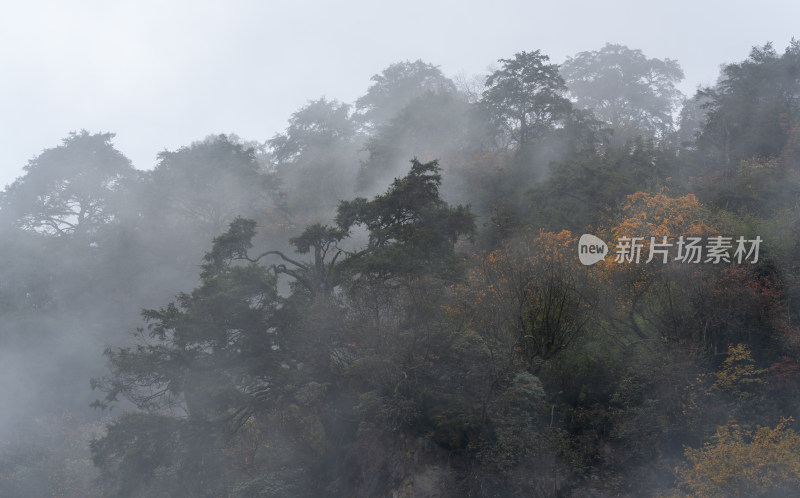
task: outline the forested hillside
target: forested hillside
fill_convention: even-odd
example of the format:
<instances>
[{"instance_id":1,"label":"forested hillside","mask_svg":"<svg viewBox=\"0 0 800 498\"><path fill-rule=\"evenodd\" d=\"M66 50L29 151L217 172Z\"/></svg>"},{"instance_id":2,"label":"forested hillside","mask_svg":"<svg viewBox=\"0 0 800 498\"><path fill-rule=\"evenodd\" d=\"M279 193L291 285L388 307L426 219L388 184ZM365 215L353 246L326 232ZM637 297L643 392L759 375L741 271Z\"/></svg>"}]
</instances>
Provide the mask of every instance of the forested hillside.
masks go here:
<instances>
[{"instance_id":1,"label":"forested hillside","mask_svg":"<svg viewBox=\"0 0 800 498\"><path fill-rule=\"evenodd\" d=\"M0 194L0 407L0 496L238 497L792 496L800 484L800 42L781 50L765 44L722 68L716 84L687 97L676 89L684 74L677 61L649 58L639 50L612 44L555 63L537 49L506 56L481 80L453 80L428 61L401 61L373 76L367 92L351 104L328 98L313 99L289 117L286 130L258 143L220 134L160 154L153 169L137 169L115 145L113 133L78 130L30 160L21 176Z\"/></svg>"}]
</instances>

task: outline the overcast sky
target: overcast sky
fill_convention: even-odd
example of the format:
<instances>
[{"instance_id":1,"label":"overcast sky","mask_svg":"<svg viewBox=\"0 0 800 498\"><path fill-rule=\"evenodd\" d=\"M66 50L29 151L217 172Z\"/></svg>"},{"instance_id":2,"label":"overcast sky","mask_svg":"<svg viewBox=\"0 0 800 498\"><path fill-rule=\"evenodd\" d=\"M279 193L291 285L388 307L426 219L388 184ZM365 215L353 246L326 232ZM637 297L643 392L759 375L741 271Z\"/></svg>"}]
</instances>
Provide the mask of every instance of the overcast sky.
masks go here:
<instances>
[{"instance_id":1,"label":"overcast sky","mask_svg":"<svg viewBox=\"0 0 800 498\"><path fill-rule=\"evenodd\" d=\"M600 49L607 41L643 50L648 57L677 59L687 76L680 88L687 93L715 81L720 64L745 59L751 47L771 40L781 52L793 36L800 36L800 2L788 1L602 1L469 1L435 2L408 0L391 5L373 0L353 1L142 0L126 2L105 0L4 2L0 19L0 111L2 115L0 158L0 186L21 175L23 166L45 148L55 147L72 130L116 132L115 144L140 170L154 167L159 150L172 150L213 133L235 133L244 139L263 141L286 128L288 117L308 100L324 96L351 103L366 91L371 76L397 61L421 59L440 66L447 76L484 74L491 63L523 50L540 49L558 63L580 51Z\"/></svg>"}]
</instances>

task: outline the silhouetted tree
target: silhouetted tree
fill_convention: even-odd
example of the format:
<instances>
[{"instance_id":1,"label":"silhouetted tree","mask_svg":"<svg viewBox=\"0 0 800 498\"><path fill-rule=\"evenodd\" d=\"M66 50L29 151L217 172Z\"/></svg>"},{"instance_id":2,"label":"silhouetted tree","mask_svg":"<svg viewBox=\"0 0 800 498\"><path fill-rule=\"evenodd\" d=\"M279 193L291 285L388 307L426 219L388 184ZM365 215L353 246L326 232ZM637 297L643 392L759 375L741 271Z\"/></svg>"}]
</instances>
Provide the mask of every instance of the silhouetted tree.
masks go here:
<instances>
[{"instance_id":1,"label":"silhouetted tree","mask_svg":"<svg viewBox=\"0 0 800 498\"><path fill-rule=\"evenodd\" d=\"M104 225L119 218L125 205L126 196L137 179L137 173L127 158L114 148L111 141L115 134L108 133L92 134L85 130L78 133L72 133L60 146L46 150L25 167L25 175L18 179L7 188L2 197L3 216L20 228L50 235L78 235L91 234Z\"/></svg>"},{"instance_id":2,"label":"silhouetted tree","mask_svg":"<svg viewBox=\"0 0 800 498\"><path fill-rule=\"evenodd\" d=\"M159 162L151 175L151 187L147 193L150 199L148 215L167 221L168 225L199 230L207 238L224 230L225 226L238 216L262 216L272 204L276 186L275 178L266 172L258 160L254 150L225 135L215 135L174 151L164 151L159 154Z\"/></svg>"},{"instance_id":3,"label":"silhouetted tree","mask_svg":"<svg viewBox=\"0 0 800 498\"><path fill-rule=\"evenodd\" d=\"M597 118L606 122L615 130L615 142L619 144L638 135L648 138L664 139L673 128L672 116L681 97L680 91L674 86L684 78L683 72L675 60L648 58L639 50L634 50L622 45L607 44L598 51L582 52L566 60L560 67L560 73L564 78L577 107L591 110Z\"/></svg>"},{"instance_id":4,"label":"silhouetted tree","mask_svg":"<svg viewBox=\"0 0 800 498\"><path fill-rule=\"evenodd\" d=\"M487 79L482 101L491 114L498 129L509 142L518 146L523 146L563 123L573 109L565 94L567 89L556 64L548 64L549 57L537 50L533 52L519 52L511 59L500 59L501 68L492 73Z\"/></svg>"},{"instance_id":5,"label":"silhouetted tree","mask_svg":"<svg viewBox=\"0 0 800 498\"><path fill-rule=\"evenodd\" d=\"M697 141L699 149L711 169L722 169L729 171L742 160L753 158L768 159L780 156L800 119L800 42L792 41L783 54L779 55L769 43L761 47L754 47L746 61L727 65L723 68L720 80L716 86L699 91L698 95L709 100L704 105L707 113L705 122Z\"/></svg>"},{"instance_id":6,"label":"silhouetted tree","mask_svg":"<svg viewBox=\"0 0 800 498\"><path fill-rule=\"evenodd\" d=\"M445 77L437 66L419 60L412 62L406 61L393 64L371 78L372 84L365 95L356 100L356 109L360 120L368 124L369 128L374 128L387 122L394 117L407 105L416 98L427 93L456 93L456 86L449 78Z\"/></svg>"}]
</instances>

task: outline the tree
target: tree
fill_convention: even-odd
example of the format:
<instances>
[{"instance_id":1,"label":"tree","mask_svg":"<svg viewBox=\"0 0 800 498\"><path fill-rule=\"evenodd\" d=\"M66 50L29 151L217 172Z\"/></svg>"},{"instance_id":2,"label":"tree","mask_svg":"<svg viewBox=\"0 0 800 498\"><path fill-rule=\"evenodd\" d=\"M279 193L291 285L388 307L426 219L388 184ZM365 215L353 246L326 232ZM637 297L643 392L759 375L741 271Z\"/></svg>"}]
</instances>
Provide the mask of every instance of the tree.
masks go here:
<instances>
[{"instance_id":1,"label":"tree","mask_svg":"<svg viewBox=\"0 0 800 498\"><path fill-rule=\"evenodd\" d=\"M705 105L706 119L697 140L699 149L711 169L728 171L742 160L753 158L764 159L779 157L792 135L792 129L800 120L800 80L797 76L800 71L800 42L793 40L780 57L770 43L752 49L749 57L744 62L725 65L716 86L698 91L698 97L709 99Z\"/></svg>"},{"instance_id":2,"label":"tree","mask_svg":"<svg viewBox=\"0 0 800 498\"><path fill-rule=\"evenodd\" d=\"M277 339L269 335L270 319L274 316L277 297L275 276L247 256L255 233L255 221L238 218L231 223L229 231L215 239L213 248L205 256L201 274L202 285L190 294L178 294L177 302L160 309L145 310L142 315L148 323L148 335L156 344L116 350L107 349L106 354L114 368L110 382L96 384L105 390L107 402L114 402L121 393L135 402L140 409L166 408L182 403L189 415L216 421L226 419L239 419L243 414L230 412L231 402L266 379L264 370L273 362L265 362L265 356L277 355L271 347ZM211 382L218 397L199 395L200 383ZM141 382L157 389L155 394L141 394ZM237 370L242 375L234 380L227 369ZM156 370L148 361L163 361ZM216 377L209 372L222 373L222 377Z\"/></svg>"},{"instance_id":3,"label":"tree","mask_svg":"<svg viewBox=\"0 0 800 498\"><path fill-rule=\"evenodd\" d=\"M170 230L176 225L185 230L190 227L209 237L219 233L238 216L257 217L265 213L275 194L276 184L274 177L265 172L256 155L256 151L240 142L234 137L223 135L212 135L203 140L181 148L176 151L164 151L159 154L159 162L151 175L151 187L147 193L152 199L150 216L169 221Z\"/></svg>"},{"instance_id":4,"label":"tree","mask_svg":"<svg viewBox=\"0 0 800 498\"><path fill-rule=\"evenodd\" d=\"M205 256L201 274L201 285L189 294L179 294L176 301L162 308L142 311L148 327L137 331L138 345L105 350L112 373L103 379L93 380L93 387L106 394L97 406L108 406L122 396L134 403L140 412L126 415L109 426L108 434L91 445L96 464L111 474L120 494L127 495L157 478L159 469L166 470L166 485L198 489L203 486L218 486L223 476L211 473L228 438L237 433L253 416L261 416L273 406L281 393L282 377L289 373L280 367L287 354L281 347L281 339L276 332L278 301L275 274L247 255L255 232L255 222L238 218L231 223L229 231L215 239L213 247ZM181 482L181 474L206 475L198 483ZM165 481L163 473L158 481Z\"/></svg>"},{"instance_id":5,"label":"tree","mask_svg":"<svg viewBox=\"0 0 800 498\"><path fill-rule=\"evenodd\" d=\"M702 94L696 94L692 97L684 98L678 118L676 132L673 138L674 142L674 146L690 150L696 149L696 140L706 119L707 111L707 105L710 99Z\"/></svg>"},{"instance_id":6,"label":"tree","mask_svg":"<svg viewBox=\"0 0 800 498\"><path fill-rule=\"evenodd\" d=\"M356 109L360 120L370 127L375 128L386 123L393 118L414 99L427 93L456 93L456 86L449 78L445 77L438 67L419 60L413 62L407 61L393 64L371 78L373 84L368 88L367 93L356 101Z\"/></svg>"},{"instance_id":7,"label":"tree","mask_svg":"<svg viewBox=\"0 0 800 498\"><path fill-rule=\"evenodd\" d=\"M329 298L335 289L342 283L343 277L339 259L345 252L336 245L348 234L343 230L318 223L307 226L300 236L291 238L290 242L298 254L305 254L312 253L314 260L309 262L302 262L287 256L282 251L268 251L264 256L274 254L280 257L283 263L274 266L276 272L285 274L293 278L296 284L302 287L308 294L312 302L320 298Z\"/></svg>"},{"instance_id":8,"label":"tree","mask_svg":"<svg viewBox=\"0 0 800 498\"><path fill-rule=\"evenodd\" d=\"M627 196L619 207L619 213L614 226L607 228L602 236L607 242L615 241L619 252L621 238L641 238L639 264L624 260L616 261L621 254L610 247L608 256L594 267L593 275L599 286L606 286L607 291L598 293L606 301L597 308L605 312L605 318L619 340L625 342L625 332L631 331L638 340L648 341L656 338L685 340L686 335L702 333L702 338L691 338L704 345L708 344L707 328L690 321L698 316L688 310L697 302L703 303L692 294L708 291L706 267L675 262L675 246L678 236L701 238L716 233L707 223L701 205L693 194L673 198L665 192L654 194L640 191ZM669 264L662 264L656 252L653 263L645 264L649 257L651 238L658 244L666 237L669 244L673 244Z\"/></svg>"},{"instance_id":9,"label":"tree","mask_svg":"<svg viewBox=\"0 0 800 498\"><path fill-rule=\"evenodd\" d=\"M549 230L568 229L575 231L598 226L609 218L619 202L638 190L645 188L655 190L665 185L670 172L674 170L676 161L673 152L653 145L639 138L618 147L610 147L601 154L588 154L570 158L555 164L549 177L545 180L534 185L527 193L530 200L526 218L536 226Z\"/></svg>"},{"instance_id":10,"label":"tree","mask_svg":"<svg viewBox=\"0 0 800 498\"><path fill-rule=\"evenodd\" d=\"M276 172L282 182L283 206L291 224L303 226L308 223L324 221L340 199L349 197L353 191L358 162L358 152L361 142L349 105L323 98L308 103L291 116L285 133L275 135L267 144L276 162Z\"/></svg>"},{"instance_id":11,"label":"tree","mask_svg":"<svg viewBox=\"0 0 800 498\"><path fill-rule=\"evenodd\" d=\"M508 364L497 369L503 371L511 365L534 370L536 365L549 360L563 351L582 333L589 318L590 297L580 293L582 273L572 251L578 241L568 230L559 233L545 232L524 235L506 242L502 248L481 255L479 264L472 271L467 285L463 291L466 297L455 311L467 315L470 325L480 331L491 345L497 348L497 356Z\"/></svg>"},{"instance_id":12,"label":"tree","mask_svg":"<svg viewBox=\"0 0 800 498\"><path fill-rule=\"evenodd\" d=\"M790 426L792 419L782 418L775 427L757 427L753 430L748 430L735 423L726 424L718 427L712 442L706 442L702 448L685 448L686 464L677 469L680 476L679 488L693 496L788 496L795 493L800 482L800 436Z\"/></svg>"},{"instance_id":13,"label":"tree","mask_svg":"<svg viewBox=\"0 0 800 498\"><path fill-rule=\"evenodd\" d=\"M358 178L359 190L367 190L383 184L407 169L407 159L416 155L423 163L437 158L448 169L446 173L456 170L480 151L486 143L486 123L479 107L466 101L462 95L454 92L428 92L413 99L384 125L380 127L367 139L364 148L369 155L362 163ZM461 175L452 175L448 177L449 192L463 194L463 189L453 185L453 181L459 180Z\"/></svg>"},{"instance_id":14,"label":"tree","mask_svg":"<svg viewBox=\"0 0 800 498\"><path fill-rule=\"evenodd\" d=\"M335 146L337 142L350 142L356 137L356 128L350 116L350 105L341 103L335 100L329 101L323 97L317 100L310 101L303 107L292 115L289 121L289 125L285 133L276 135L267 142L278 162L288 162L312 150L320 151Z\"/></svg>"},{"instance_id":15,"label":"tree","mask_svg":"<svg viewBox=\"0 0 800 498\"><path fill-rule=\"evenodd\" d=\"M501 68L492 73L486 80L482 101L492 115L499 130L512 145L523 146L536 139L541 137L548 131L562 124L573 109L565 95L567 89L563 79L559 74L557 65L548 63L549 57L537 50L533 52L519 52L511 59L500 59Z\"/></svg>"},{"instance_id":16,"label":"tree","mask_svg":"<svg viewBox=\"0 0 800 498\"><path fill-rule=\"evenodd\" d=\"M559 70L577 107L591 110L597 118L609 123L616 132L617 143L641 135L647 138L664 139L673 128L672 116L681 98L681 92L674 86L684 78L683 72L675 60L648 59L640 50L632 50L622 45L606 44L600 51L582 52L566 60Z\"/></svg>"},{"instance_id":17,"label":"tree","mask_svg":"<svg viewBox=\"0 0 800 498\"><path fill-rule=\"evenodd\" d=\"M387 191L371 200L360 198L341 202L337 211L336 222L340 229L348 231L361 224L369 233L367 247L351 255L347 263L351 268L366 275L387 279L397 276L419 275L428 272L447 279L456 276L458 258L453 247L460 237L474 235L475 221L467 206L451 207L439 197L441 178L437 161L422 163L414 158L410 172L405 177L396 179Z\"/></svg>"},{"instance_id":18,"label":"tree","mask_svg":"<svg viewBox=\"0 0 800 498\"><path fill-rule=\"evenodd\" d=\"M46 150L24 168L26 174L10 185L2 195L2 210L6 219L23 229L50 235L80 235L91 234L104 225L118 219L125 208L126 197L138 176L128 159L113 147L111 141L115 135L111 133L90 134L86 129L78 133L72 132L60 146Z\"/></svg>"},{"instance_id":19,"label":"tree","mask_svg":"<svg viewBox=\"0 0 800 498\"><path fill-rule=\"evenodd\" d=\"M92 444L93 456L109 482L111 491L124 496L140 492L195 493L228 494L234 481L249 489L279 470L271 462L281 460L278 450L246 450L246 439L251 436L272 444L282 441L292 448L291 465L284 460L281 467L299 468L317 464L328 452L328 443L342 423L326 410L324 400L341 398L346 403L349 398L332 387L330 371L342 372L354 359L357 337L350 329L359 327L354 308L344 309L338 297L350 291L342 284L378 276L376 288L390 279L417 282L426 281L428 274L451 276L458 261L453 248L457 239L474 231L474 220L465 207L451 208L438 197L439 176L436 162L425 164L415 161L409 174L373 200L359 199L341 204L336 228L314 223L291 241L298 253L312 255L312 262L274 250L251 256L256 221L236 218L205 255L200 286L162 308L143 311L148 330L139 329L133 346L105 350L112 372L92 384L106 395L95 404L106 407L124 396L139 409L110 424L106 435ZM361 250L345 252L337 246L355 225L364 225L371 241ZM419 316L439 312L439 306L432 299L424 309L417 302L407 321L428 326ZM397 292L392 296L402 301L426 292L440 299L439 287L419 285L411 292ZM277 292L277 274L292 276L291 295L283 299ZM232 456L242 452L260 461L244 465ZM276 254L283 262L268 265L267 258Z\"/></svg>"}]
</instances>

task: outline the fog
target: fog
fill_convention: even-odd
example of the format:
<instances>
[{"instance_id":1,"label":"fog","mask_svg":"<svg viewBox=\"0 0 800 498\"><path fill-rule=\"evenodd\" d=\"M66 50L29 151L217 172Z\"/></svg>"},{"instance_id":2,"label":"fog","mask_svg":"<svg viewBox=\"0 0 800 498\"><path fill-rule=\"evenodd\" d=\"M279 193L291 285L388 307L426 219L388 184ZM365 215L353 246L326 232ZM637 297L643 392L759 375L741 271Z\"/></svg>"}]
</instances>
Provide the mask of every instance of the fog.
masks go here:
<instances>
[{"instance_id":1,"label":"fog","mask_svg":"<svg viewBox=\"0 0 800 498\"><path fill-rule=\"evenodd\" d=\"M606 496L781 495L796 489L800 418L797 237L800 184L800 45L780 28L793 9L764 4L761 16L727 13L719 32L708 34L701 14L672 5L657 15L628 4L625 16L590 19L599 7L589 6L566 28L564 8L507 5L461 9L433 5L425 17L357 4L300 11L244 2L229 10L205 3L157 8L144 6L16 7L11 18L42 17L38 27L52 36L3 55L5 65L23 76L3 83L8 115L2 159L8 179L0 204L0 496ZM730 237L727 264L679 262L684 237ZM643 239L643 255L663 236L673 261L625 264L617 240ZM585 232L609 243L610 254L593 267L578 262L578 237ZM763 241L757 256L737 262L733 254L737 238ZM507 26L485 43L468 34L503 19ZM24 35L6 18L8 40ZM753 468L752 475L731 475L730 466ZM69 50L85 53L70 65ZM376 36L403 39L379 45ZM383 30L378 17L393 18Z\"/></svg>"},{"instance_id":2,"label":"fog","mask_svg":"<svg viewBox=\"0 0 800 498\"><path fill-rule=\"evenodd\" d=\"M687 76L678 89L691 96L699 85L714 84L721 64L739 61L752 45L771 41L783 48L795 34L793 21L800 7L777 0L761 2L757 13L747 1L728 3L726 8L682 0L654 7L637 1L618 1L610 6L593 2L547 4L507 0L489 6L483 3L413 2L390 7L361 1L324 5L309 1L284 4L239 0L225 6L209 1L142 2L109 5L96 1L61 3L39 0L8 5L0 25L0 60L7 76L0 84L0 107L3 111L0 185L14 181L27 161L79 128L117 133L116 143L140 170L153 168L159 151L173 150L214 133L235 133L249 140L263 141L285 128L288 117L310 99L326 97L352 103L365 93L370 77L398 61L419 59L440 66L447 76L484 74L496 60L522 50L540 49L558 63L582 51L597 50L609 41L645 51L649 57L677 59Z\"/></svg>"}]
</instances>

